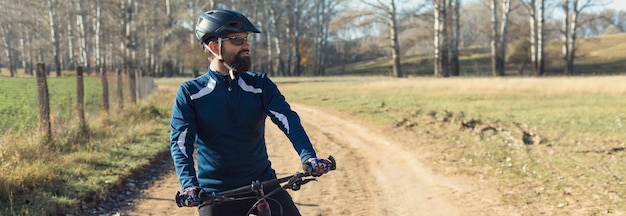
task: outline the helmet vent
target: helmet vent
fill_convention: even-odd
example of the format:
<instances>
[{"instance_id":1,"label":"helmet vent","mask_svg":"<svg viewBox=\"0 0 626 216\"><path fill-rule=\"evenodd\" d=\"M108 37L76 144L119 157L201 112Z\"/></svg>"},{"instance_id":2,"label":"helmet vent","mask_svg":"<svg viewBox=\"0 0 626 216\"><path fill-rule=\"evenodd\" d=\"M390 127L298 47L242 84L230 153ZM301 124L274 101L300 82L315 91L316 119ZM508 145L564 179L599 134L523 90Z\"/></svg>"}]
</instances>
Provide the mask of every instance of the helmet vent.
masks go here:
<instances>
[{"instance_id":1,"label":"helmet vent","mask_svg":"<svg viewBox=\"0 0 626 216\"><path fill-rule=\"evenodd\" d=\"M240 22L230 22L228 25L235 28L243 28L243 27Z\"/></svg>"}]
</instances>

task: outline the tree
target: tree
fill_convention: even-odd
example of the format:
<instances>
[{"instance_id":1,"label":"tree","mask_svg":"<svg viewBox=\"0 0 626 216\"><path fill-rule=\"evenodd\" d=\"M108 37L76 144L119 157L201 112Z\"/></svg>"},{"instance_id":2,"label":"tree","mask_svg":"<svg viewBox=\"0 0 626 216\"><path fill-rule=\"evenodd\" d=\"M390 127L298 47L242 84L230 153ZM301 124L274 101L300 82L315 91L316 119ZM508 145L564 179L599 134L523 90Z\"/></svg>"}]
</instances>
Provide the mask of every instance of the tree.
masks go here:
<instances>
[{"instance_id":1,"label":"tree","mask_svg":"<svg viewBox=\"0 0 626 216\"><path fill-rule=\"evenodd\" d=\"M460 0L434 0L434 51L435 55L434 66L434 70L435 76L443 77L447 77L451 75L455 76L459 76L459 57L458 48L460 40Z\"/></svg>"},{"instance_id":2,"label":"tree","mask_svg":"<svg viewBox=\"0 0 626 216\"><path fill-rule=\"evenodd\" d=\"M545 23L544 13L545 5L544 0L521 0L528 12L530 28L530 33L529 40L530 38L531 56L531 63L535 74L540 76L544 75L545 66L544 51L544 21Z\"/></svg>"},{"instance_id":3,"label":"tree","mask_svg":"<svg viewBox=\"0 0 626 216\"><path fill-rule=\"evenodd\" d=\"M49 19L50 29L51 35L50 33L51 38L53 51L53 55L55 66L56 72L56 76L59 77L61 76L61 66L59 50L59 36L57 27L56 22L55 0L47 0L48 7L49 11Z\"/></svg>"},{"instance_id":4,"label":"tree","mask_svg":"<svg viewBox=\"0 0 626 216\"><path fill-rule=\"evenodd\" d=\"M434 0L433 2L435 6L434 13L434 52L435 56L434 63L434 75L440 77L448 77L449 75L448 67L447 56L448 51L445 42L447 37L445 33L447 32L445 22L446 24L446 12L448 7L447 0Z\"/></svg>"},{"instance_id":5,"label":"tree","mask_svg":"<svg viewBox=\"0 0 626 216\"><path fill-rule=\"evenodd\" d=\"M461 4L460 0L455 0L452 4L453 11L452 20L453 33L451 49L450 62L450 70L451 76L460 76L459 50L459 46L461 33L460 18L460 10Z\"/></svg>"},{"instance_id":6,"label":"tree","mask_svg":"<svg viewBox=\"0 0 626 216\"><path fill-rule=\"evenodd\" d=\"M371 3L365 0L361 0L362 3L368 5L380 13L374 13L378 16L384 20L386 20L388 24L389 32L388 32L391 43L392 53L392 73L394 77L401 77L403 76L401 68L400 45L398 39L398 32L397 11L396 4L395 0L389 0L388 2L384 2L380 0L377 0L377 3Z\"/></svg>"},{"instance_id":7,"label":"tree","mask_svg":"<svg viewBox=\"0 0 626 216\"><path fill-rule=\"evenodd\" d=\"M579 21L579 16L581 12L587 9L592 7L602 5L607 3L601 0L563 0L562 7L564 15L563 20L562 31L562 35L563 40L562 45L563 49L563 58L565 62L565 67L564 71L566 75L575 75L574 67L574 63L576 58L576 44L578 35Z\"/></svg>"},{"instance_id":8,"label":"tree","mask_svg":"<svg viewBox=\"0 0 626 216\"><path fill-rule=\"evenodd\" d=\"M503 0L499 3L498 0L490 0L490 4L492 12L492 40L491 44L492 62L492 72L494 76L505 76L505 66L506 46L508 26L508 22L510 10L511 0ZM498 20L498 5L502 6L502 17Z\"/></svg>"},{"instance_id":9,"label":"tree","mask_svg":"<svg viewBox=\"0 0 626 216\"><path fill-rule=\"evenodd\" d=\"M328 59L324 52L328 47L328 41L330 34L330 29L329 27L332 20L332 14L335 14L339 3L344 1L321 0L317 0L317 3L314 3L315 13L314 12L315 22L313 25L316 28L314 40L315 46L314 63L313 74L317 76L324 76L327 63Z\"/></svg>"}]
</instances>

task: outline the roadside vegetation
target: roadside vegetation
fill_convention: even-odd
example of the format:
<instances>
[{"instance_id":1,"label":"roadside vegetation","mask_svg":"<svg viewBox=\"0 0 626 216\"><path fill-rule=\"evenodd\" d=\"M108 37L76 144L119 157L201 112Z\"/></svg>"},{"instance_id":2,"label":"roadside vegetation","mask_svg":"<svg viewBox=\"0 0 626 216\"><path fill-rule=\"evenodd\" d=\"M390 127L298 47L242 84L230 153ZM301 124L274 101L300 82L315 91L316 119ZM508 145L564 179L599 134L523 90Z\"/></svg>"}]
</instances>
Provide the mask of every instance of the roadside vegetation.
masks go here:
<instances>
[{"instance_id":1,"label":"roadside vegetation","mask_svg":"<svg viewBox=\"0 0 626 216\"><path fill-rule=\"evenodd\" d=\"M1 87L4 97L12 96L13 100L2 98L3 136L0 144L0 215L51 215L71 213L81 206L108 199L110 189L122 187L122 180L138 175L155 160L159 160L168 155L169 147L167 143L170 102L173 92L163 93L156 92L146 100L122 110L112 110L108 115L99 109L99 84L95 78L86 79L86 109L91 110L86 131L74 125L71 111L76 106L70 95L74 95L75 85L64 78L49 78L53 116L53 138L46 142L36 131L37 115L37 93L34 78L0 78ZM10 119L15 126L7 126ZM11 109L14 105L20 108Z\"/></svg>"}]
</instances>

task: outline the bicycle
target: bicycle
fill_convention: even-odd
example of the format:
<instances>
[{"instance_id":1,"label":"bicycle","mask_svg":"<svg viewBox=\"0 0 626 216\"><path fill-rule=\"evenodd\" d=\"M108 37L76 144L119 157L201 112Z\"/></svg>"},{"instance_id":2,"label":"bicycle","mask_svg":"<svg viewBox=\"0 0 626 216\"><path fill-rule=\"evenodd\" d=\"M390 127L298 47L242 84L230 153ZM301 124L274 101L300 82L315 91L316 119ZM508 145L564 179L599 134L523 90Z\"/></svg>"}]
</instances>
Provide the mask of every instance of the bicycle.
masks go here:
<instances>
[{"instance_id":1,"label":"bicycle","mask_svg":"<svg viewBox=\"0 0 626 216\"><path fill-rule=\"evenodd\" d=\"M301 186L317 179L315 177L307 178L313 176L309 173L296 172L295 174L281 178L260 182L259 180L253 181L250 185L246 185L238 188L220 192L200 192L199 195L203 202L210 202L210 205L215 205L223 202L236 201L250 199L256 199L256 202L251 207L246 214L247 215L253 214L254 210L257 209L256 216L271 216L271 211L268 200L270 196L282 190L290 189L297 192L301 187ZM283 184L284 182L285 184L270 192L265 194L263 189L267 186ZM330 170L336 170L336 163L333 156L329 156L328 159L333 165ZM255 196L241 197L236 198L235 196L250 193L255 193ZM178 191L175 196L175 200L177 204L181 202L179 197L180 192ZM281 208L281 216L282 214L282 206Z\"/></svg>"}]
</instances>

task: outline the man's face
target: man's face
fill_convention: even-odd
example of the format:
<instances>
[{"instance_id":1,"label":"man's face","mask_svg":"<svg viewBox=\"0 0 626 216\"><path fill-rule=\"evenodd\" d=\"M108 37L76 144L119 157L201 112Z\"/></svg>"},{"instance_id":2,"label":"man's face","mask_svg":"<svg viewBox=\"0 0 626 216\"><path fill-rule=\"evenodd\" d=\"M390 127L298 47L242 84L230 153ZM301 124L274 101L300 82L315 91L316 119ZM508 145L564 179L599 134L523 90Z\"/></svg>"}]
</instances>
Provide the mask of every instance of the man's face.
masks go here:
<instances>
[{"instance_id":1,"label":"man's face","mask_svg":"<svg viewBox=\"0 0 626 216\"><path fill-rule=\"evenodd\" d=\"M226 40L222 42L223 56L224 61L230 65L235 69L240 72L249 71L251 67L251 59L249 53L250 46L247 40L248 33L235 33L228 36L230 37L223 39Z\"/></svg>"}]
</instances>

